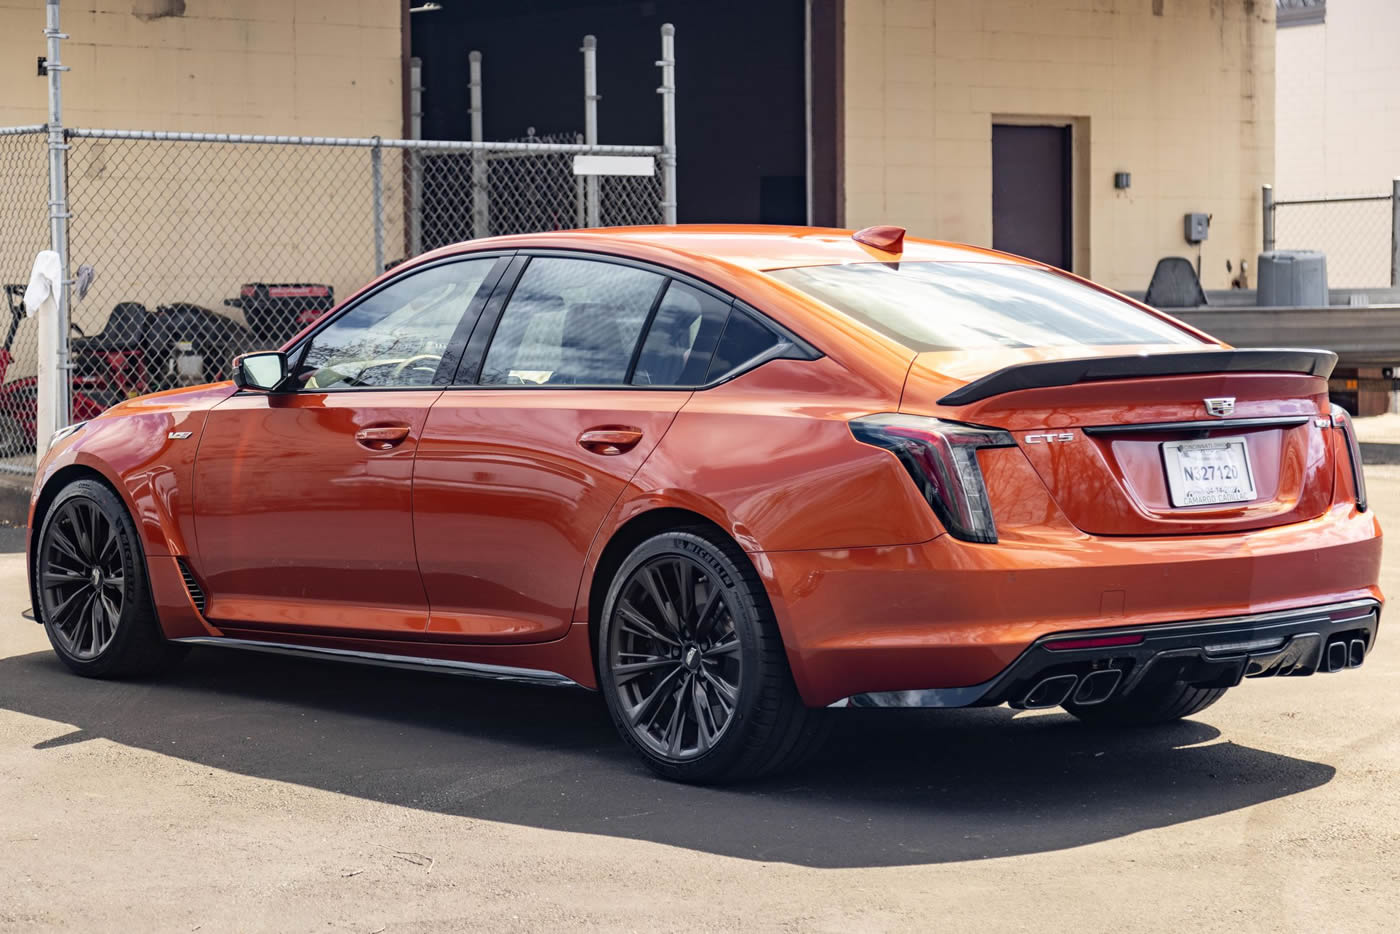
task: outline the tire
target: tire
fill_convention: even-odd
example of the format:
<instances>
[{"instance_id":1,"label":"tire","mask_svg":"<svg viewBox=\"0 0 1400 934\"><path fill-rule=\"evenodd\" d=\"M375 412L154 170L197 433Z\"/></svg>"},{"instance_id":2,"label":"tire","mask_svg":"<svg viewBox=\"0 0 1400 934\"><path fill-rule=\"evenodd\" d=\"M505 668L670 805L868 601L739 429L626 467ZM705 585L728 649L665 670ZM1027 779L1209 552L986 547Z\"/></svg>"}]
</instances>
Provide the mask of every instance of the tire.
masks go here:
<instances>
[{"instance_id":1,"label":"tire","mask_svg":"<svg viewBox=\"0 0 1400 934\"><path fill-rule=\"evenodd\" d=\"M750 561L734 543L706 527L687 527L657 535L639 544L621 564L609 586L600 621L597 655L600 685L612 718L622 738L654 772L665 778L690 783L723 783L755 778L795 766L820 747L828 721L823 712L806 708L797 693L772 608Z\"/></svg>"},{"instance_id":2,"label":"tire","mask_svg":"<svg viewBox=\"0 0 1400 934\"><path fill-rule=\"evenodd\" d=\"M1178 681L1155 685L1144 685L1121 698L1113 698L1100 704L1081 706L1070 703L1064 705L1065 710L1085 723L1112 726L1140 726L1166 723L1196 714L1218 701L1228 688L1200 688Z\"/></svg>"},{"instance_id":3,"label":"tire","mask_svg":"<svg viewBox=\"0 0 1400 934\"><path fill-rule=\"evenodd\" d=\"M105 483L82 478L66 486L52 502L43 520L34 553L33 568L36 612L59 659L75 673L93 678L119 678L154 674L171 666L185 655L185 647L167 641L161 631L150 596L145 557L135 525L119 497Z\"/></svg>"}]
</instances>

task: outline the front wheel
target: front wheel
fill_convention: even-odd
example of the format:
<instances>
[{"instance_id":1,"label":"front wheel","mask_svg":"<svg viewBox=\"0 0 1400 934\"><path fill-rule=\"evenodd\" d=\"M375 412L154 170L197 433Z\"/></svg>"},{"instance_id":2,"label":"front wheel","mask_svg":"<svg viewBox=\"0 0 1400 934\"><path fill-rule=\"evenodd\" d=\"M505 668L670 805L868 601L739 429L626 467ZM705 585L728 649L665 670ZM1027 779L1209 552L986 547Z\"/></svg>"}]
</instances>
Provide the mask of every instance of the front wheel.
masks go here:
<instances>
[{"instance_id":1,"label":"front wheel","mask_svg":"<svg viewBox=\"0 0 1400 934\"><path fill-rule=\"evenodd\" d=\"M49 508L41 526L32 564L37 602L35 608L57 655L73 672L90 677L120 677L155 673L178 660L186 649L166 640L159 627L149 593L144 555L135 526L118 495L97 480L81 479L62 489Z\"/></svg>"},{"instance_id":2,"label":"front wheel","mask_svg":"<svg viewBox=\"0 0 1400 934\"><path fill-rule=\"evenodd\" d=\"M676 781L713 783L753 778L792 766L819 745L826 719L803 705L797 693L771 606L748 558L735 545L709 529L695 526L661 534L644 541L626 558L612 580L603 609L598 645L599 682L611 715L622 737L656 773Z\"/></svg>"}]
</instances>

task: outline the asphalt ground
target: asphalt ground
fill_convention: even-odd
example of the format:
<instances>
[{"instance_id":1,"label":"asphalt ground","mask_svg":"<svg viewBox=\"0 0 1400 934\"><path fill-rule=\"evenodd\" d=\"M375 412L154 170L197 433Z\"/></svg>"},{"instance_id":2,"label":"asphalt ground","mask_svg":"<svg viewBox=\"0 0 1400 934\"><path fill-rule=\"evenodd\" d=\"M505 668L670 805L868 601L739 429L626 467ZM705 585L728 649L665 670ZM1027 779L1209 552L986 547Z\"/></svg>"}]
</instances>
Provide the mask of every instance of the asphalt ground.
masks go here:
<instances>
[{"instance_id":1,"label":"asphalt ground","mask_svg":"<svg viewBox=\"0 0 1400 934\"><path fill-rule=\"evenodd\" d=\"M1088 728L1058 712L841 710L826 752L804 771L745 787L690 788L653 779L619 743L597 696L211 649L196 650L172 676L149 682L101 682L72 677L52 655L41 628L26 619L23 554L0 555L0 929L95 931L433 931L520 930L753 931L1374 931L1392 929L1400 894L1400 641L1384 636L1360 671L1247 683L1189 722L1130 732ZM1400 466L1368 468L1373 504L1385 522L1400 523ZM1386 554L1383 585L1400 590L1400 552Z\"/></svg>"}]
</instances>

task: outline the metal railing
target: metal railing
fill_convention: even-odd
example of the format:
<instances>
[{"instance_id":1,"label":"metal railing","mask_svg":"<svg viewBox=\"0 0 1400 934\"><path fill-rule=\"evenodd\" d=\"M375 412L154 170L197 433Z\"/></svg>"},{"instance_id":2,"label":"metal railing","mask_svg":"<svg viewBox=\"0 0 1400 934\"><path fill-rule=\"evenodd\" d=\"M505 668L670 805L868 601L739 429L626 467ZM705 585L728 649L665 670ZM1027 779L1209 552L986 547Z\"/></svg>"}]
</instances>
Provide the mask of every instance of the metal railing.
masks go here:
<instances>
[{"instance_id":1,"label":"metal railing","mask_svg":"<svg viewBox=\"0 0 1400 934\"><path fill-rule=\"evenodd\" d=\"M1263 251L1279 249L1318 249L1326 254L1329 285L1339 288L1371 288L1400 286L1400 178L1393 180L1391 193L1302 199L1276 200L1272 186L1264 185L1262 191Z\"/></svg>"}]
</instances>

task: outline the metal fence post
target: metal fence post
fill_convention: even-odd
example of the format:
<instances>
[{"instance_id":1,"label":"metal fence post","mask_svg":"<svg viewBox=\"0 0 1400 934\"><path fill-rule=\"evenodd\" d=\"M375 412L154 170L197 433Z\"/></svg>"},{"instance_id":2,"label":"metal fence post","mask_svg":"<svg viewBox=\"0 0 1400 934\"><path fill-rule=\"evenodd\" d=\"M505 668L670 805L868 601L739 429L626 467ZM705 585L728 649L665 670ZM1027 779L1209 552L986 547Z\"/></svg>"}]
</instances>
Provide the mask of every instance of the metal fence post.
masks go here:
<instances>
[{"instance_id":1,"label":"metal fence post","mask_svg":"<svg viewBox=\"0 0 1400 934\"><path fill-rule=\"evenodd\" d=\"M1391 247L1390 284L1392 288L1400 286L1400 176L1392 179L1391 208Z\"/></svg>"},{"instance_id":2,"label":"metal fence post","mask_svg":"<svg viewBox=\"0 0 1400 934\"><path fill-rule=\"evenodd\" d=\"M409 160L408 223L408 256L417 256L423 252L422 235L422 190L423 184L422 149L405 149L405 156ZM422 140L422 60L416 56L410 59L410 135L413 140Z\"/></svg>"},{"instance_id":3,"label":"metal fence post","mask_svg":"<svg viewBox=\"0 0 1400 934\"><path fill-rule=\"evenodd\" d=\"M473 239L489 236L489 218L490 196L488 181L488 156L484 149L474 149L471 154L472 234ZM470 116L471 138L474 143L480 143L484 141L482 98L482 53L475 50L469 53L470 91Z\"/></svg>"},{"instance_id":4,"label":"metal fence post","mask_svg":"<svg viewBox=\"0 0 1400 934\"><path fill-rule=\"evenodd\" d=\"M1262 240L1263 252L1269 252L1275 249L1274 220L1274 200L1272 184L1263 184L1262 189Z\"/></svg>"},{"instance_id":5,"label":"metal fence post","mask_svg":"<svg viewBox=\"0 0 1400 934\"><path fill-rule=\"evenodd\" d=\"M584 142L591 147L598 144L597 78L596 65L597 41L594 35L586 35L583 39L582 51L584 63L585 131ZM586 226L597 227L601 225L600 206L599 179L597 175L587 175L586 180Z\"/></svg>"},{"instance_id":6,"label":"metal fence post","mask_svg":"<svg viewBox=\"0 0 1400 934\"><path fill-rule=\"evenodd\" d=\"M60 0L47 0L45 35L47 39L49 187L50 246L59 256L59 292L56 299L57 314L50 319L41 319L40 352L38 362L38 391L36 429L36 449L38 457L42 457L53 433L69 423L69 394L71 382L68 355L69 286L68 275L68 208L66 188L66 155L68 147L62 121L61 73L69 69L61 64L61 40L68 37L60 31Z\"/></svg>"},{"instance_id":7,"label":"metal fence post","mask_svg":"<svg viewBox=\"0 0 1400 934\"><path fill-rule=\"evenodd\" d=\"M587 203L584 176L574 175L575 195L575 217L574 226L578 228L587 227ZM575 142L583 145L584 139L583 133L575 133Z\"/></svg>"},{"instance_id":8,"label":"metal fence post","mask_svg":"<svg viewBox=\"0 0 1400 934\"><path fill-rule=\"evenodd\" d=\"M382 166L382 147L380 137L376 136L370 151L371 159L371 175L373 206L374 278L384 271L385 260L384 255L384 222Z\"/></svg>"},{"instance_id":9,"label":"metal fence post","mask_svg":"<svg viewBox=\"0 0 1400 934\"><path fill-rule=\"evenodd\" d=\"M676 165L677 161L676 142L674 26L668 23L661 26L662 48L662 58L656 63L662 70L662 86L657 90L663 101L663 151L660 157L663 175L662 206L663 224L673 225L677 223Z\"/></svg>"}]
</instances>

